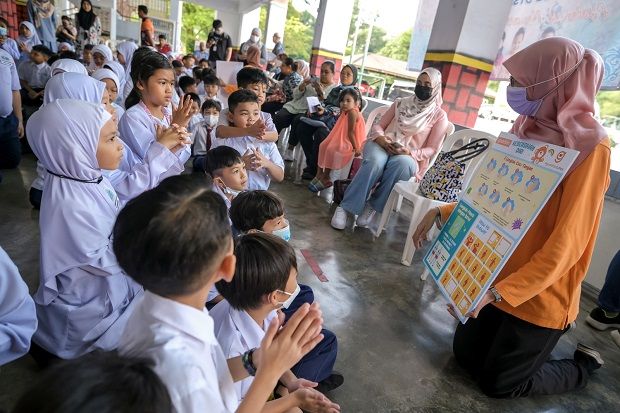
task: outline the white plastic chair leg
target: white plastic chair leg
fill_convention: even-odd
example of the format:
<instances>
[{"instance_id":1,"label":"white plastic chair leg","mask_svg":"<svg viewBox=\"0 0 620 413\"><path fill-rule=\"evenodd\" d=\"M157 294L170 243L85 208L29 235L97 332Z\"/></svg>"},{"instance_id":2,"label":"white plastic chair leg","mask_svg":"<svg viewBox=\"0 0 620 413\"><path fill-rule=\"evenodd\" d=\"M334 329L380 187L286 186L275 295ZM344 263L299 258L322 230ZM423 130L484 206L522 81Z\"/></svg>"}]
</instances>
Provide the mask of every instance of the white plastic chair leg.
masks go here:
<instances>
[{"instance_id":1,"label":"white plastic chair leg","mask_svg":"<svg viewBox=\"0 0 620 413\"><path fill-rule=\"evenodd\" d=\"M416 250L415 246L412 239L413 235L421 217L419 213L420 209L414 205L414 209L411 218L408 231L405 245L402 256L401 263L406 266L410 266L414 255Z\"/></svg>"},{"instance_id":2,"label":"white plastic chair leg","mask_svg":"<svg viewBox=\"0 0 620 413\"><path fill-rule=\"evenodd\" d=\"M400 212L402 205L403 200L403 196L399 194L399 196L396 205L394 209L395 212Z\"/></svg>"},{"instance_id":3,"label":"white plastic chair leg","mask_svg":"<svg viewBox=\"0 0 620 413\"><path fill-rule=\"evenodd\" d=\"M385 205L379 222L375 233L375 237L379 237L390 217L391 212L395 204L397 199L400 195L396 190L392 190Z\"/></svg>"},{"instance_id":4,"label":"white plastic chair leg","mask_svg":"<svg viewBox=\"0 0 620 413\"><path fill-rule=\"evenodd\" d=\"M427 279L430 272L429 271L427 268L425 268L423 273L421 274L420 278L423 282L424 281Z\"/></svg>"}]
</instances>

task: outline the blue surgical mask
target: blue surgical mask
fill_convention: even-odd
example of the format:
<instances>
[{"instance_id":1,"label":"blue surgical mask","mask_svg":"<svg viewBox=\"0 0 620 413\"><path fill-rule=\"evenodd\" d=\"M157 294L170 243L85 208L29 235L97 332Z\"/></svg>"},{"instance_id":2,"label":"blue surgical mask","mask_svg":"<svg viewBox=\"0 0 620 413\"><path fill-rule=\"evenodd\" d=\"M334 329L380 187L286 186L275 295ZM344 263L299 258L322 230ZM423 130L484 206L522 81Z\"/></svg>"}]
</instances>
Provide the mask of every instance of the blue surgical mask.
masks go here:
<instances>
[{"instance_id":1,"label":"blue surgical mask","mask_svg":"<svg viewBox=\"0 0 620 413\"><path fill-rule=\"evenodd\" d=\"M534 116L537 112L542 104L544 97L536 100L529 100L527 97L527 87L519 87L507 86L507 103L514 111L521 115L528 116Z\"/></svg>"},{"instance_id":2,"label":"blue surgical mask","mask_svg":"<svg viewBox=\"0 0 620 413\"><path fill-rule=\"evenodd\" d=\"M300 292L300 287L298 283L293 293L289 293L285 291L280 290L276 290L279 292L288 295L289 297L286 301L282 302L278 302L277 304L281 305L281 308L288 309L292 303L299 294Z\"/></svg>"},{"instance_id":3,"label":"blue surgical mask","mask_svg":"<svg viewBox=\"0 0 620 413\"><path fill-rule=\"evenodd\" d=\"M3 27L0 27L0 37L6 37L8 33L8 32L7 28Z\"/></svg>"},{"instance_id":4,"label":"blue surgical mask","mask_svg":"<svg viewBox=\"0 0 620 413\"><path fill-rule=\"evenodd\" d=\"M290 240L291 236L290 227L288 221L286 221L286 226L283 228L276 230L272 231L272 235L278 236L287 242Z\"/></svg>"}]
</instances>

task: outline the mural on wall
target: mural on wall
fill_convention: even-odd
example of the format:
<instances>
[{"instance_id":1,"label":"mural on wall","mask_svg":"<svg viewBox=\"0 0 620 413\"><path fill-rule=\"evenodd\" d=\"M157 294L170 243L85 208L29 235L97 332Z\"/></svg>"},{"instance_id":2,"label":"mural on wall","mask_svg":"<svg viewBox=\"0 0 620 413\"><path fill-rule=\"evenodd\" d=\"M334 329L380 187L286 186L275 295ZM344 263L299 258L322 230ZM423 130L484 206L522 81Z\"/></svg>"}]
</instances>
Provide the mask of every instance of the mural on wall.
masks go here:
<instances>
[{"instance_id":1,"label":"mural on wall","mask_svg":"<svg viewBox=\"0 0 620 413\"><path fill-rule=\"evenodd\" d=\"M605 75L602 87L606 89L620 88L620 30L616 29L620 26L620 0L514 0L491 74L491 80L508 80L509 74L501 64L510 56L538 40L554 36L561 36L570 38L579 42L586 47L596 50L603 58L605 63Z\"/></svg>"}]
</instances>

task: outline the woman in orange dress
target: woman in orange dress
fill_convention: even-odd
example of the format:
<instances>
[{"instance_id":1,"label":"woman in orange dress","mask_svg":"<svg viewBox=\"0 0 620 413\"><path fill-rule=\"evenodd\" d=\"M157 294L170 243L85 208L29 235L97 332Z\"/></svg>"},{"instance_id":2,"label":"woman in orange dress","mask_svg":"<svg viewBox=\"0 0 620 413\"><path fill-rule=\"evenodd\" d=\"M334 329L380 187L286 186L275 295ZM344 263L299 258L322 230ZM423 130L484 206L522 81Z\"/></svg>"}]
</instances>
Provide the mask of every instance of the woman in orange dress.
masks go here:
<instances>
[{"instance_id":1,"label":"woman in orange dress","mask_svg":"<svg viewBox=\"0 0 620 413\"><path fill-rule=\"evenodd\" d=\"M339 96L340 114L337 121L329 135L319 146L317 174L308 187L311 192L318 192L333 185L330 179L330 172L345 167L355 157L361 156L363 143L365 138L365 122L360 112L361 98L359 90L353 87L348 87L343 89Z\"/></svg>"}]
</instances>

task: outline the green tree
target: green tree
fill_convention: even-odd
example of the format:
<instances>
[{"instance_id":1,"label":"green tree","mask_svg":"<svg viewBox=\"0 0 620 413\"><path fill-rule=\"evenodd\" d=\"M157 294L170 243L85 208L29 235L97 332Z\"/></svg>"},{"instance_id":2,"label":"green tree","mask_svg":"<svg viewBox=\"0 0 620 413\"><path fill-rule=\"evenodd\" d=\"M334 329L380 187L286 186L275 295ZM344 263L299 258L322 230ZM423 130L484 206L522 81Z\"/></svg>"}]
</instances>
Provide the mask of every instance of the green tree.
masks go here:
<instances>
[{"instance_id":1,"label":"green tree","mask_svg":"<svg viewBox=\"0 0 620 413\"><path fill-rule=\"evenodd\" d=\"M381 55L395 59L405 61L407 60L408 56L410 41L413 29L409 29L398 36L388 41L385 45L379 52Z\"/></svg>"},{"instance_id":2,"label":"green tree","mask_svg":"<svg viewBox=\"0 0 620 413\"><path fill-rule=\"evenodd\" d=\"M371 53L377 53L387 44L386 35L386 31L380 27L374 26L371 36L368 52ZM352 54L362 54L364 50L369 28L369 24L362 24L359 29L357 42L356 45L356 49ZM350 43L346 49L346 54L348 55L352 53L352 45L354 33L350 35Z\"/></svg>"},{"instance_id":3,"label":"green tree","mask_svg":"<svg viewBox=\"0 0 620 413\"><path fill-rule=\"evenodd\" d=\"M215 10L211 9L195 4L184 1L183 6L181 37L181 43L184 48L184 52L192 52L194 49L194 45L196 40L206 41L208 34L211 29L213 20L215 19Z\"/></svg>"},{"instance_id":4,"label":"green tree","mask_svg":"<svg viewBox=\"0 0 620 413\"><path fill-rule=\"evenodd\" d=\"M284 31L284 37L285 51L290 57L303 59L308 61L310 59L314 33L315 18L307 12L301 13L292 6L292 1L289 1L287 13L287 18Z\"/></svg>"}]
</instances>

